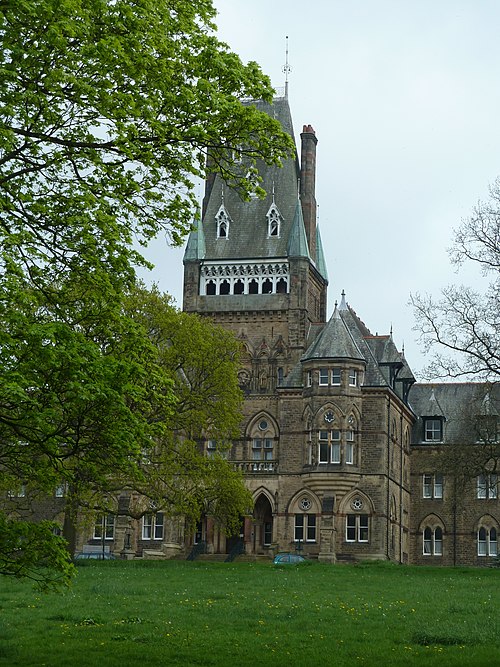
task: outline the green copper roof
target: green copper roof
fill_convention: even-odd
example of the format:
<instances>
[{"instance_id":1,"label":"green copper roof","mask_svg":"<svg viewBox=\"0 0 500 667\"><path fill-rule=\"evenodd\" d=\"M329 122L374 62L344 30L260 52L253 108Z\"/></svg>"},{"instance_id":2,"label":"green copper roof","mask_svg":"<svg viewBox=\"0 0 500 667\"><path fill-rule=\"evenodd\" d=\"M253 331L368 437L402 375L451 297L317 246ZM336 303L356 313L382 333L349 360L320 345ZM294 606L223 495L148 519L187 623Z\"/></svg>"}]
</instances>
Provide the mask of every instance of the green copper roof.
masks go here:
<instances>
[{"instance_id":1,"label":"green copper roof","mask_svg":"<svg viewBox=\"0 0 500 667\"><path fill-rule=\"evenodd\" d=\"M309 258L309 251L304 224L301 204L299 200L297 200L295 212L288 242L287 253L289 257L304 257Z\"/></svg>"},{"instance_id":2,"label":"green copper roof","mask_svg":"<svg viewBox=\"0 0 500 667\"><path fill-rule=\"evenodd\" d=\"M325 258L320 234L319 225L316 228L316 257L315 259L316 267L321 276L328 282L328 276Z\"/></svg>"},{"instance_id":3,"label":"green copper roof","mask_svg":"<svg viewBox=\"0 0 500 667\"><path fill-rule=\"evenodd\" d=\"M200 222L197 228L192 230L188 238L184 255L184 261L197 260L205 258L205 242L202 224Z\"/></svg>"}]
</instances>

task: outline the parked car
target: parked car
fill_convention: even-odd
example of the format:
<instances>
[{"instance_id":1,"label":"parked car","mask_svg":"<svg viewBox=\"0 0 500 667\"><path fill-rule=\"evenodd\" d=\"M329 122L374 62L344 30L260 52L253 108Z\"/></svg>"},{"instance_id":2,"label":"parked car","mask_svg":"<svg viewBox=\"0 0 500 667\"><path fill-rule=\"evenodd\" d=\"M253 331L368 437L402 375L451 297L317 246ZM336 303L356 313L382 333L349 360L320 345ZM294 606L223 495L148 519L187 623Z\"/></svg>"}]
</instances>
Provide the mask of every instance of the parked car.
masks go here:
<instances>
[{"instance_id":1,"label":"parked car","mask_svg":"<svg viewBox=\"0 0 500 667\"><path fill-rule=\"evenodd\" d=\"M74 555L74 561L91 559L100 560L109 560L117 558L112 554L108 552L97 551L95 552L82 552Z\"/></svg>"},{"instance_id":2,"label":"parked car","mask_svg":"<svg viewBox=\"0 0 500 667\"><path fill-rule=\"evenodd\" d=\"M273 562L275 565L296 564L304 563L306 561L305 557L298 554L292 553L280 553L275 556Z\"/></svg>"}]
</instances>

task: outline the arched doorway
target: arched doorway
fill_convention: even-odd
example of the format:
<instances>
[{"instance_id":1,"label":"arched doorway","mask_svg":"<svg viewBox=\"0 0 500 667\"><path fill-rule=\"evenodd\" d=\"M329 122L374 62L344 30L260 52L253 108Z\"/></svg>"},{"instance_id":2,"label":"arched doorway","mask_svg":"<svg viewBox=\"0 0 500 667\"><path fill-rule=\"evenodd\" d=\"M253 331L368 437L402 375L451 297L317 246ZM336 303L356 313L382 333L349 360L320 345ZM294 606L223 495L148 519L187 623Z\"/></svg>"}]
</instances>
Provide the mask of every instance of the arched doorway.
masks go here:
<instances>
[{"instance_id":1,"label":"arched doorway","mask_svg":"<svg viewBox=\"0 0 500 667\"><path fill-rule=\"evenodd\" d=\"M253 515L254 519L254 525L253 548L255 553L265 553L271 547L273 540L273 519L271 503L266 495L261 493L255 502Z\"/></svg>"}]
</instances>

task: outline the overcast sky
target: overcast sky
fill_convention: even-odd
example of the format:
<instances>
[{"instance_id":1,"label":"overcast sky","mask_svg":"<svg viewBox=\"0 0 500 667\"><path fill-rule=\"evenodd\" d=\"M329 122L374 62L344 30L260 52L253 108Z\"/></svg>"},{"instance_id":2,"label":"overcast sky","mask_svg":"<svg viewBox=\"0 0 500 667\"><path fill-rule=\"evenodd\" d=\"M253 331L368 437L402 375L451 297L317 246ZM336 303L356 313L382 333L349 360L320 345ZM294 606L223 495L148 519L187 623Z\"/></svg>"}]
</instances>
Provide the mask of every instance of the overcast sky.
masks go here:
<instances>
[{"instance_id":1,"label":"overcast sky","mask_svg":"<svg viewBox=\"0 0 500 667\"><path fill-rule=\"evenodd\" d=\"M256 60L278 88L284 86L285 43L289 36L289 98L297 141L304 123L313 125L318 139L316 196L319 206L319 221L329 276L329 316L343 289L348 302L373 333L389 333L392 325L394 341L400 349L404 342L407 360L416 374L425 365L413 329L413 312L408 304L410 293L429 292L436 294L447 284L474 281L474 274L456 275L446 253L455 228L479 200L488 198L488 187L500 173L500 0L309 0L217 0L219 35L245 61ZM182 305L182 252L170 249L158 239L150 256L157 265L153 278Z\"/></svg>"}]
</instances>

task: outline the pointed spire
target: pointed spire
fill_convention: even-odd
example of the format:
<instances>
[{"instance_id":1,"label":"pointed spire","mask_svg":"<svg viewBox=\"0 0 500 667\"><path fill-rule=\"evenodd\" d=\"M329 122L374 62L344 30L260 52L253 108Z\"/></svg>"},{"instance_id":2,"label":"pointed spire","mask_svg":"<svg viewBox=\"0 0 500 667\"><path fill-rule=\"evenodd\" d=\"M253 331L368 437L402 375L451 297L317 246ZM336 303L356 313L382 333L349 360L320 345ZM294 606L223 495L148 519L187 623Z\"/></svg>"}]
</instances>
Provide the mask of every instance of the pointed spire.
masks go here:
<instances>
[{"instance_id":1,"label":"pointed spire","mask_svg":"<svg viewBox=\"0 0 500 667\"><path fill-rule=\"evenodd\" d=\"M204 259L206 250L205 247L205 240L202 223L198 220L198 226L191 231L187 242L184 257L184 261Z\"/></svg>"},{"instance_id":2,"label":"pointed spire","mask_svg":"<svg viewBox=\"0 0 500 667\"><path fill-rule=\"evenodd\" d=\"M297 200L296 208L293 221L287 248L288 256L295 257L304 257L309 258L309 252L305 230L300 200Z\"/></svg>"},{"instance_id":3,"label":"pointed spire","mask_svg":"<svg viewBox=\"0 0 500 667\"><path fill-rule=\"evenodd\" d=\"M288 76L291 71L291 67L289 66L288 55L288 36L286 36L286 51L285 64L283 67L283 72L285 75L285 97L287 100L288 96Z\"/></svg>"},{"instance_id":4,"label":"pointed spire","mask_svg":"<svg viewBox=\"0 0 500 667\"><path fill-rule=\"evenodd\" d=\"M345 292L346 291L342 290L341 297L341 304L340 302L339 310L343 310L344 311L348 310L348 308L345 297Z\"/></svg>"},{"instance_id":5,"label":"pointed spire","mask_svg":"<svg viewBox=\"0 0 500 667\"><path fill-rule=\"evenodd\" d=\"M366 362L365 358L353 338L341 315L339 308L335 305L335 309L328 323L304 355L302 361L309 359L349 359Z\"/></svg>"},{"instance_id":6,"label":"pointed spire","mask_svg":"<svg viewBox=\"0 0 500 667\"><path fill-rule=\"evenodd\" d=\"M316 257L315 259L316 267L321 276L328 282L328 276L327 269L321 238L319 226L316 229Z\"/></svg>"}]
</instances>

